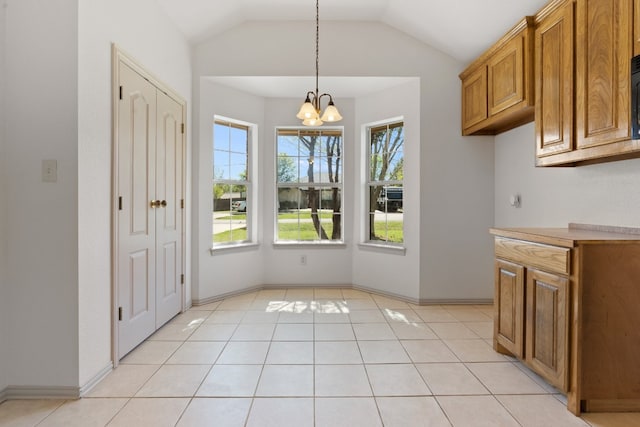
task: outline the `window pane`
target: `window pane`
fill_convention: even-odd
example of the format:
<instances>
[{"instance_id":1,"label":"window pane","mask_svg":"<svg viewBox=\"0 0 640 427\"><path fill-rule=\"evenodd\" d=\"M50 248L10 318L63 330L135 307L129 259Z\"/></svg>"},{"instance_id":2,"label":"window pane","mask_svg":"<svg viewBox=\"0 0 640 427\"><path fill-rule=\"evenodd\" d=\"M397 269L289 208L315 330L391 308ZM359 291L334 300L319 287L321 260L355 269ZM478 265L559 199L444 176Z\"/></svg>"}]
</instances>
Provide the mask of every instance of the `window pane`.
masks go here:
<instances>
[{"instance_id":1,"label":"window pane","mask_svg":"<svg viewBox=\"0 0 640 427\"><path fill-rule=\"evenodd\" d=\"M213 243L227 243L247 240L247 213L248 207L246 198L247 190L247 186L241 185L214 184L213 236Z\"/></svg>"},{"instance_id":2,"label":"window pane","mask_svg":"<svg viewBox=\"0 0 640 427\"><path fill-rule=\"evenodd\" d=\"M230 180L236 180L243 181L247 180L247 154L230 153Z\"/></svg>"},{"instance_id":3,"label":"window pane","mask_svg":"<svg viewBox=\"0 0 640 427\"><path fill-rule=\"evenodd\" d=\"M311 182L315 182L315 176L316 174L313 168L313 163L310 162L308 158L304 159L300 158L299 161L299 176L298 181L306 183Z\"/></svg>"},{"instance_id":4,"label":"window pane","mask_svg":"<svg viewBox=\"0 0 640 427\"><path fill-rule=\"evenodd\" d=\"M282 155L283 154L287 155L291 157L298 157L299 155L298 148L298 144L297 137L289 136L278 136L278 153Z\"/></svg>"},{"instance_id":5,"label":"window pane","mask_svg":"<svg viewBox=\"0 0 640 427\"><path fill-rule=\"evenodd\" d=\"M278 225L277 234L279 240L283 240L294 241L299 239L299 234L300 206L303 194L299 188L286 187L278 189L278 208L277 221Z\"/></svg>"},{"instance_id":6,"label":"window pane","mask_svg":"<svg viewBox=\"0 0 640 427\"><path fill-rule=\"evenodd\" d=\"M292 211L296 213L299 208L300 201L301 195L301 191L297 188L293 188L285 187L278 189L278 212L287 212Z\"/></svg>"},{"instance_id":7,"label":"window pane","mask_svg":"<svg viewBox=\"0 0 640 427\"><path fill-rule=\"evenodd\" d=\"M229 151L230 147L230 132L229 127L230 126L216 123L214 125L214 132L213 136L214 140L214 149L218 150Z\"/></svg>"},{"instance_id":8,"label":"window pane","mask_svg":"<svg viewBox=\"0 0 640 427\"><path fill-rule=\"evenodd\" d=\"M228 180L230 176L229 159L229 153L225 151L218 150L214 150L214 162L213 179L221 179Z\"/></svg>"},{"instance_id":9,"label":"window pane","mask_svg":"<svg viewBox=\"0 0 640 427\"><path fill-rule=\"evenodd\" d=\"M247 129L240 129L236 127L230 127L230 151L237 153L245 154L247 153L248 131Z\"/></svg>"},{"instance_id":10,"label":"window pane","mask_svg":"<svg viewBox=\"0 0 640 427\"><path fill-rule=\"evenodd\" d=\"M396 244L400 244L404 242L403 233L403 213L399 212L391 213L386 213L379 211L369 213L369 228L370 232L369 237L369 241L375 241Z\"/></svg>"},{"instance_id":11,"label":"window pane","mask_svg":"<svg viewBox=\"0 0 640 427\"><path fill-rule=\"evenodd\" d=\"M279 153L277 161L277 182L297 182L298 176L298 168L297 157L293 157L285 153Z\"/></svg>"}]
</instances>

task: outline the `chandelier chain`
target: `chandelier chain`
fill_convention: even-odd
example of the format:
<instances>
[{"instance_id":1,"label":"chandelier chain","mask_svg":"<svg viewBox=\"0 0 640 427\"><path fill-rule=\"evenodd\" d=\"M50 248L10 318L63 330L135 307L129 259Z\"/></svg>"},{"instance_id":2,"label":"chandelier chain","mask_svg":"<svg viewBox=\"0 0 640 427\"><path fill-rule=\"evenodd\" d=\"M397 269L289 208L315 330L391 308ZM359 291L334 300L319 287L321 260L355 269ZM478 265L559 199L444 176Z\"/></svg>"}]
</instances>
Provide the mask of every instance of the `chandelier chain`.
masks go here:
<instances>
[{"instance_id":1,"label":"chandelier chain","mask_svg":"<svg viewBox=\"0 0 640 427\"><path fill-rule=\"evenodd\" d=\"M319 0L316 0L316 96L318 96L319 92L319 85L318 81L319 71Z\"/></svg>"}]
</instances>

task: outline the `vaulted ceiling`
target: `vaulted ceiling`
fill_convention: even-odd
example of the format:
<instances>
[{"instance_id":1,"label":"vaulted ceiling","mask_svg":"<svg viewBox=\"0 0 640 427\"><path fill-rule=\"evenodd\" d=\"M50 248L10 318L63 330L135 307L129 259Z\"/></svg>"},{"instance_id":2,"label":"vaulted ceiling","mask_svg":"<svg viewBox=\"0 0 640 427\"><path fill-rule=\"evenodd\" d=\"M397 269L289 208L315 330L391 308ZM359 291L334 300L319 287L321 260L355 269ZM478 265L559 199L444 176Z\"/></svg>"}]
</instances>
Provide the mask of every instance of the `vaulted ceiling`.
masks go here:
<instances>
[{"instance_id":1,"label":"vaulted ceiling","mask_svg":"<svg viewBox=\"0 0 640 427\"><path fill-rule=\"evenodd\" d=\"M320 20L333 21L340 20L381 22L418 39L458 59L464 63L468 63L481 53L526 15L533 15L549 0L320 0ZM198 43L247 21L258 21L315 20L315 1L311 0L156 0L159 4L193 44Z\"/></svg>"}]
</instances>

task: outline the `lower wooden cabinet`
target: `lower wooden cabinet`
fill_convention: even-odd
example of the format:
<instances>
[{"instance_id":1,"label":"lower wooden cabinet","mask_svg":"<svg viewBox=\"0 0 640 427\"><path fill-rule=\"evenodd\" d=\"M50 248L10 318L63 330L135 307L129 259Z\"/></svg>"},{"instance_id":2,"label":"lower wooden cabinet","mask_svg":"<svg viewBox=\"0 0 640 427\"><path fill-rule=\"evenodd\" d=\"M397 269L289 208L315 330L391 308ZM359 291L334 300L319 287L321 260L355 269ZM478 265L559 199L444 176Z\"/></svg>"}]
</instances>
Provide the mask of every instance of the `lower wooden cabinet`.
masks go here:
<instances>
[{"instance_id":1,"label":"lower wooden cabinet","mask_svg":"<svg viewBox=\"0 0 640 427\"><path fill-rule=\"evenodd\" d=\"M564 277L535 270L528 270L526 274L526 342L525 363L537 372L551 384L563 391L568 391L568 323L570 311L569 302L569 293L570 281Z\"/></svg>"},{"instance_id":2,"label":"lower wooden cabinet","mask_svg":"<svg viewBox=\"0 0 640 427\"><path fill-rule=\"evenodd\" d=\"M549 229L545 228L490 229L495 238L494 349L501 353L515 356L557 389L567 394L567 408L576 415L588 412L640 411L640 327L640 229L574 226L570 228Z\"/></svg>"},{"instance_id":3,"label":"lower wooden cabinet","mask_svg":"<svg viewBox=\"0 0 640 427\"><path fill-rule=\"evenodd\" d=\"M496 344L500 346L506 351L517 357L523 358L524 354L524 267L519 265L502 260L496 258L495 265L495 302L496 312L494 326L494 333Z\"/></svg>"},{"instance_id":4,"label":"lower wooden cabinet","mask_svg":"<svg viewBox=\"0 0 640 427\"><path fill-rule=\"evenodd\" d=\"M494 326L495 346L497 351L510 354L521 359L550 383L559 389L566 392L568 388L567 374L568 346L569 280L560 276L540 271L500 259L495 259L495 317Z\"/></svg>"}]
</instances>

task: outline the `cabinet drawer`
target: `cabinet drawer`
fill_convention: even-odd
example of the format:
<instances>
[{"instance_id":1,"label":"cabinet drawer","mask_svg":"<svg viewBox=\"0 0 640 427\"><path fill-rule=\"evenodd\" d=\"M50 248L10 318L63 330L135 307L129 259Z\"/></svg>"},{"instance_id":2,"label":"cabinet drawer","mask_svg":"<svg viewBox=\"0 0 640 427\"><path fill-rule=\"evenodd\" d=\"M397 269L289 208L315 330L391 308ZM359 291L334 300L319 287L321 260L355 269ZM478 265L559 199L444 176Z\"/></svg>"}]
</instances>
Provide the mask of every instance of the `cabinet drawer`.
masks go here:
<instances>
[{"instance_id":1,"label":"cabinet drawer","mask_svg":"<svg viewBox=\"0 0 640 427\"><path fill-rule=\"evenodd\" d=\"M566 248L497 237L495 239L495 253L496 257L510 260L523 265L539 268L545 271L568 275L570 272L570 249Z\"/></svg>"}]
</instances>

